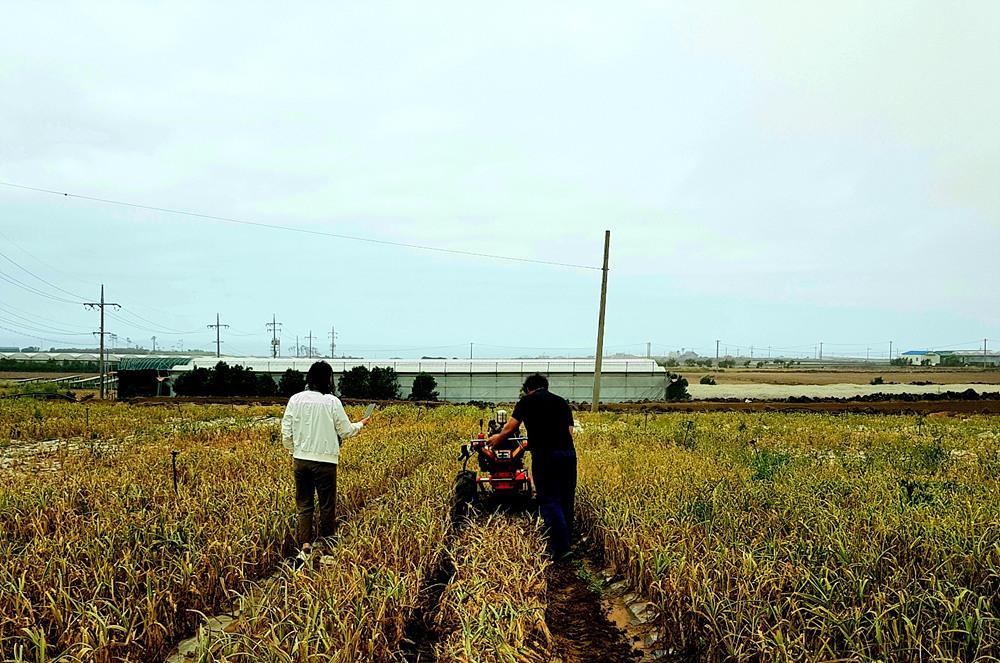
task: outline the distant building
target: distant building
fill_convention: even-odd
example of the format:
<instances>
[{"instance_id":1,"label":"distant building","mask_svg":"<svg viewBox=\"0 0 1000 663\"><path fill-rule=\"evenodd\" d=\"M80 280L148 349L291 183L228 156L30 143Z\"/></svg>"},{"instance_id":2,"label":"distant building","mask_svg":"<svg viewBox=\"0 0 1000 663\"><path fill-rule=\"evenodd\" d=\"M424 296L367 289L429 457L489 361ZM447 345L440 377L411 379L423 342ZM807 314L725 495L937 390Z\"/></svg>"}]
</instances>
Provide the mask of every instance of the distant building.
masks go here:
<instances>
[{"instance_id":1,"label":"distant building","mask_svg":"<svg viewBox=\"0 0 1000 663\"><path fill-rule=\"evenodd\" d=\"M941 356L938 352L926 350L911 350L902 353L899 357L909 364L917 366L925 365L930 366L935 366L939 364L941 360Z\"/></svg>"},{"instance_id":2,"label":"distant building","mask_svg":"<svg viewBox=\"0 0 1000 663\"><path fill-rule=\"evenodd\" d=\"M977 366L996 366L1000 365L1000 352L995 352L969 351L964 350L960 351L941 351L940 354L942 363L957 363L962 365Z\"/></svg>"},{"instance_id":3,"label":"distant building","mask_svg":"<svg viewBox=\"0 0 1000 663\"><path fill-rule=\"evenodd\" d=\"M948 365L961 366L965 365L972 366L1000 366L1000 352L989 352L961 350L960 351L944 350L933 351L927 350L911 350L901 354L899 357L911 365L918 366L929 366Z\"/></svg>"},{"instance_id":4,"label":"distant building","mask_svg":"<svg viewBox=\"0 0 1000 663\"><path fill-rule=\"evenodd\" d=\"M348 360L327 358L337 380L354 366L393 368L399 377L401 397L406 397L416 376L427 372L435 378L440 399L453 402L481 401L492 402L515 402L518 398L521 385L527 376L537 372L547 375L553 391L573 402L588 401L592 398L595 364L593 359L520 360L512 359L476 360ZM667 382L666 371L652 360L643 359L604 359L602 365L602 400L606 402L661 400L665 397ZM117 366L119 376L136 370L164 375L167 379L164 389L170 389L170 383L177 376L197 368L211 368L220 360L212 357L120 357ZM288 368L305 373L317 358L222 357L229 366L240 366L278 379Z\"/></svg>"}]
</instances>

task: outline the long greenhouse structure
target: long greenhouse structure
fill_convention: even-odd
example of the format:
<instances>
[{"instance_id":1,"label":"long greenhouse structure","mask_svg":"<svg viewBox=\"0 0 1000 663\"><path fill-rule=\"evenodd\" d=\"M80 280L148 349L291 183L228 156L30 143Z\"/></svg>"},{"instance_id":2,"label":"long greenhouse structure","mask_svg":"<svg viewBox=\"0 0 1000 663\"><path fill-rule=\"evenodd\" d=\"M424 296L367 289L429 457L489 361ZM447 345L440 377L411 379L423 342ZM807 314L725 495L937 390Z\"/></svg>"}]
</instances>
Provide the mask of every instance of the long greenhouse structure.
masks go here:
<instances>
[{"instance_id":1,"label":"long greenhouse structure","mask_svg":"<svg viewBox=\"0 0 1000 663\"><path fill-rule=\"evenodd\" d=\"M336 380L356 366L392 368L398 375L401 398L408 395L414 379L420 373L428 373L436 380L436 390L442 400L462 403L470 401L511 402L518 398L521 385L528 374L541 373L549 378L551 390L574 402L588 402L592 399L595 359L473 359L371 360L321 358L332 366ZM267 374L276 380L289 368L304 373L318 358L310 358L211 356L108 354L108 369L116 374L139 371L161 378L161 384L154 393L172 394L171 381L179 375L199 368L211 368L219 361L253 370L257 374ZM605 402L663 400L668 380L666 370L651 359L639 358L621 359L615 358L602 361L601 400ZM36 362L97 361L96 353L19 353L0 353L0 357Z\"/></svg>"}]
</instances>

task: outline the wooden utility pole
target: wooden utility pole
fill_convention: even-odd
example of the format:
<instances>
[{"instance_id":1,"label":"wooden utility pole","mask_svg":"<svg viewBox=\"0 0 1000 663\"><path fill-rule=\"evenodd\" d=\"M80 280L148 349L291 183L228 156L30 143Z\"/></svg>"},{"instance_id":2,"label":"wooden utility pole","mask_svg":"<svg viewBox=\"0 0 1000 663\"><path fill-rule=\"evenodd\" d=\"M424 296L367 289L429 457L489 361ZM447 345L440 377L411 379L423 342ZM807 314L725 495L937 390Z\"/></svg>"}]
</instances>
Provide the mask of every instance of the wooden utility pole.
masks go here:
<instances>
[{"instance_id":1,"label":"wooden utility pole","mask_svg":"<svg viewBox=\"0 0 1000 663\"><path fill-rule=\"evenodd\" d=\"M308 349L308 358L313 358L313 346L312 342L315 337L311 334L311 329L307 337L309 342Z\"/></svg>"},{"instance_id":2,"label":"wooden utility pole","mask_svg":"<svg viewBox=\"0 0 1000 663\"><path fill-rule=\"evenodd\" d=\"M221 348L220 329L223 327L228 328L229 325L220 324L220 317L218 312L217 314L217 319L215 325L211 324L207 325L207 328L215 328L217 337L217 358L221 357Z\"/></svg>"},{"instance_id":3,"label":"wooden utility pole","mask_svg":"<svg viewBox=\"0 0 1000 663\"><path fill-rule=\"evenodd\" d=\"M102 400L106 398L107 392L105 381L106 372L105 349L105 336L108 332L105 331L105 307L110 306L120 310L120 304L105 302L104 296L104 287L102 283L101 288L100 302L88 302L84 303L85 307L91 309L98 308L100 312L100 331L94 333L100 336L99 363L100 379L99 396Z\"/></svg>"},{"instance_id":4,"label":"wooden utility pole","mask_svg":"<svg viewBox=\"0 0 1000 663\"><path fill-rule=\"evenodd\" d=\"M716 339L716 365L718 365L719 357L720 359L719 350L720 340Z\"/></svg>"},{"instance_id":5,"label":"wooden utility pole","mask_svg":"<svg viewBox=\"0 0 1000 663\"><path fill-rule=\"evenodd\" d=\"M597 341L595 357L595 368L593 397L591 409L592 413L598 411L600 398L601 376L605 323L606 300L607 290L608 268L610 237L610 230L606 230L605 234L600 302Z\"/></svg>"}]
</instances>

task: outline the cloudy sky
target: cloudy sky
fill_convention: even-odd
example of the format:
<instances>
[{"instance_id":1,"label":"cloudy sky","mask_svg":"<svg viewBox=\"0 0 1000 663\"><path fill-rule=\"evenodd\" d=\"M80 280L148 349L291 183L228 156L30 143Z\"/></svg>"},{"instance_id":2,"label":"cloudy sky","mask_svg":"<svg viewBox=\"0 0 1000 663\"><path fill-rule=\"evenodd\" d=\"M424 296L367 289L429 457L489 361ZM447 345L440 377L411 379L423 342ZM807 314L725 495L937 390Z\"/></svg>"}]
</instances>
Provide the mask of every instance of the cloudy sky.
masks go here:
<instances>
[{"instance_id":1,"label":"cloudy sky","mask_svg":"<svg viewBox=\"0 0 1000 663\"><path fill-rule=\"evenodd\" d=\"M890 338L897 348L1000 345L1000 39L1000 3L900 2L749 3L319 3L276 12L274 3L9 3L0 30L0 180L9 183L338 235L599 267L605 228L612 232L606 345L611 352L694 348L714 354L714 344L810 354L821 340L827 353L886 354ZM101 282L123 310L109 318L109 330L146 347L210 347L216 312L226 324L224 353L265 354L272 313L282 323L285 352L311 331L324 349L335 325L339 352L368 356L466 355L471 341L477 356L593 352L600 281L598 270L442 253L113 205L0 185L0 345L88 346L98 317L79 303L97 298Z\"/></svg>"}]
</instances>

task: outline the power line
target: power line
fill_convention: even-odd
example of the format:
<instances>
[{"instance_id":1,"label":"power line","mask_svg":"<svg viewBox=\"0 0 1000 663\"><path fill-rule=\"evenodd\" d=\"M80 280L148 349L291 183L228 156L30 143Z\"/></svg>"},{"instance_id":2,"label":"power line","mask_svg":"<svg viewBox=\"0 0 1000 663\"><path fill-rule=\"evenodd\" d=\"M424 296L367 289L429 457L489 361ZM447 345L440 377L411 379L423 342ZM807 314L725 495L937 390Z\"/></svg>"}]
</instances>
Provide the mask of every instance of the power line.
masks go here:
<instances>
[{"instance_id":1,"label":"power line","mask_svg":"<svg viewBox=\"0 0 1000 663\"><path fill-rule=\"evenodd\" d=\"M184 331L170 331L160 328L156 328L127 319L109 311L108 315L122 323L133 328L164 335L174 335L178 336L194 334L201 332L202 328Z\"/></svg>"},{"instance_id":2,"label":"power line","mask_svg":"<svg viewBox=\"0 0 1000 663\"><path fill-rule=\"evenodd\" d=\"M511 256L447 248L344 234L248 220L143 204L59 191L1 181L0 185L25 190L113 205L186 216L255 227L314 235L354 241L422 250L471 257L475 257L599 271L601 267L555 261Z\"/></svg>"},{"instance_id":3,"label":"power line","mask_svg":"<svg viewBox=\"0 0 1000 663\"><path fill-rule=\"evenodd\" d=\"M30 324L55 329L59 327L68 327L61 322L34 315L24 315L27 311L13 307L8 304L0 304L0 313L13 316ZM83 327L74 327L75 332L81 332L86 329ZM69 332L71 328L60 330Z\"/></svg>"},{"instance_id":4,"label":"power line","mask_svg":"<svg viewBox=\"0 0 1000 663\"><path fill-rule=\"evenodd\" d=\"M11 320L3 318L0 318L0 322L29 330L34 332L51 333L59 334L69 336L90 336L91 332L72 332L61 329L49 327L35 327L16 320Z\"/></svg>"},{"instance_id":5,"label":"power line","mask_svg":"<svg viewBox=\"0 0 1000 663\"><path fill-rule=\"evenodd\" d=\"M5 254L0 251L0 256L9 262L38 280L55 289L78 299L83 300L85 297L67 290L57 285L50 282L26 268Z\"/></svg>"},{"instance_id":6,"label":"power line","mask_svg":"<svg viewBox=\"0 0 1000 663\"><path fill-rule=\"evenodd\" d=\"M71 275L64 271L48 263L26 249L21 245L13 240L10 236L0 232L0 237L2 237L11 245L16 247L23 253L30 257L40 264L62 275L79 280L78 276ZM93 285L97 285L95 282Z\"/></svg>"},{"instance_id":7,"label":"power line","mask_svg":"<svg viewBox=\"0 0 1000 663\"><path fill-rule=\"evenodd\" d=\"M33 294L40 296L62 303L78 304L82 302L68 299L50 294L29 285L10 275L0 271L0 279L1 279Z\"/></svg>"},{"instance_id":8,"label":"power line","mask_svg":"<svg viewBox=\"0 0 1000 663\"><path fill-rule=\"evenodd\" d=\"M159 328L152 331L161 331L168 334L188 334L195 333L199 328L187 331L177 330L172 327L166 326L139 315L129 309L121 308L120 312Z\"/></svg>"},{"instance_id":9,"label":"power line","mask_svg":"<svg viewBox=\"0 0 1000 663\"><path fill-rule=\"evenodd\" d=\"M25 337L35 339L72 346L73 342L71 340L63 339L55 339L25 332L13 329L0 325L0 329Z\"/></svg>"}]
</instances>

